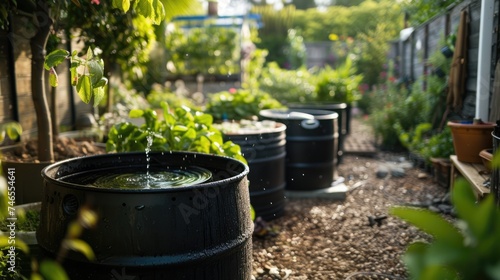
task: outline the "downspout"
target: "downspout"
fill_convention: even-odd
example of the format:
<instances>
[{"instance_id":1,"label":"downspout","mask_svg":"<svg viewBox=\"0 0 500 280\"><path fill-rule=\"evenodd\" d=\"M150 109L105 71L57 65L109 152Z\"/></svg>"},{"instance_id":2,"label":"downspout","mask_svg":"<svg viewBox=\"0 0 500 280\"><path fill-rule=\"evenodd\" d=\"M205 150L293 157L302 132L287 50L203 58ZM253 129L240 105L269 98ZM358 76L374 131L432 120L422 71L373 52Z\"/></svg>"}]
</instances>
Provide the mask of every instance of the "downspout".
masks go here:
<instances>
[{"instance_id":1,"label":"downspout","mask_svg":"<svg viewBox=\"0 0 500 280\"><path fill-rule=\"evenodd\" d=\"M489 102L491 78L491 62L492 42L493 28L494 6L494 1L488 0L481 0L481 7L480 24L479 41L478 66L477 76L476 99L476 105L475 118L480 119L484 121L488 121L489 111Z\"/></svg>"}]
</instances>

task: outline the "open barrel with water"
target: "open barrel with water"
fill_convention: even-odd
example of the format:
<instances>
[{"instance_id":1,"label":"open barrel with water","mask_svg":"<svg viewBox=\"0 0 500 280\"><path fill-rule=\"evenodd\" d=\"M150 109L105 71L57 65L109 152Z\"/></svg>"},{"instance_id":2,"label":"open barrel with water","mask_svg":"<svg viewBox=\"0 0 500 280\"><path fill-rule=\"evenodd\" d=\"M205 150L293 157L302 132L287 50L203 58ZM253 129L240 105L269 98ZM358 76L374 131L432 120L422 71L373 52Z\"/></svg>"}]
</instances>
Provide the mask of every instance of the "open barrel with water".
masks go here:
<instances>
[{"instance_id":1,"label":"open barrel with water","mask_svg":"<svg viewBox=\"0 0 500 280\"><path fill-rule=\"evenodd\" d=\"M147 158L144 153L130 153L99 155L65 160L49 166L42 171L45 183L41 211L41 220L37 235L39 246L50 255L56 255L65 236L69 223L75 218L82 207L90 208L98 214L97 228L84 230L80 238L91 246L95 255L95 261L88 261L83 255L70 251L65 260L64 265L71 279L111 279L117 276L125 276L129 279L251 279L251 240L253 225L250 215L250 205L247 179L248 167L242 162L229 158L204 154L184 152L150 152Z\"/></svg>"}]
</instances>

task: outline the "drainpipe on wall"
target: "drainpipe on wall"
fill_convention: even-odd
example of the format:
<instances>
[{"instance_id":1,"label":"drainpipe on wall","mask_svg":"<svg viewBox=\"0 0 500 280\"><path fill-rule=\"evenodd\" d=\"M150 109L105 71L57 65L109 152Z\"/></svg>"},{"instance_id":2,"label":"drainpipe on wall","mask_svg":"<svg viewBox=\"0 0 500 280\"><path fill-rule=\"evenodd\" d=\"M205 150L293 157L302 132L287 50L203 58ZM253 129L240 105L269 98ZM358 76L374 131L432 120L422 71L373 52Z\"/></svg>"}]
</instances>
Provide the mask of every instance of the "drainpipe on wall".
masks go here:
<instances>
[{"instance_id":1,"label":"drainpipe on wall","mask_svg":"<svg viewBox=\"0 0 500 280\"><path fill-rule=\"evenodd\" d=\"M484 121L488 121L489 111L489 103L491 72L492 37L493 33L494 1L488 0L481 0L481 7L480 24L479 41L478 66L477 76L476 99L476 108L475 117Z\"/></svg>"}]
</instances>

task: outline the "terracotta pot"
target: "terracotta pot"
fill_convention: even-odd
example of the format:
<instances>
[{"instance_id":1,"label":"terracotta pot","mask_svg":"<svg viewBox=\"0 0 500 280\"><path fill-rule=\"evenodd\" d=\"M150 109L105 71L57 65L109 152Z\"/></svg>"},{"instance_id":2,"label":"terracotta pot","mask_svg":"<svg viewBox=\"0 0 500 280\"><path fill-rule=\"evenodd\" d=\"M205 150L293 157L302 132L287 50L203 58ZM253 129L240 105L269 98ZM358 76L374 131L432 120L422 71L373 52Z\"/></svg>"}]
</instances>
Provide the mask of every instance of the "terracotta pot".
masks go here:
<instances>
[{"instance_id":1,"label":"terracotta pot","mask_svg":"<svg viewBox=\"0 0 500 280\"><path fill-rule=\"evenodd\" d=\"M479 155L480 151L484 149L492 148L493 144L491 134L495 125L494 123L484 123L480 124L462 123L450 121L446 124L450 127L452 134L455 152L459 161L471 163L481 163L482 159Z\"/></svg>"}]
</instances>

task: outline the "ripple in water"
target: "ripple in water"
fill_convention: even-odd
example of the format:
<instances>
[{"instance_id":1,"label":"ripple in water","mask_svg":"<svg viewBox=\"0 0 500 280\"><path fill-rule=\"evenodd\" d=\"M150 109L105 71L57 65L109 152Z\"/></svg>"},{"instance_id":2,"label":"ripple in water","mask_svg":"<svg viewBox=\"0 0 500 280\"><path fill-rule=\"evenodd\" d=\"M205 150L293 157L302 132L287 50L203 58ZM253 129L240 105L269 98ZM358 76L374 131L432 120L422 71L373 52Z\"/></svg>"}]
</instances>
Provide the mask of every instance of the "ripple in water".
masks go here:
<instances>
[{"instance_id":1,"label":"ripple in water","mask_svg":"<svg viewBox=\"0 0 500 280\"><path fill-rule=\"evenodd\" d=\"M100 188L123 189L150 189L171 188L185 186L189 186L202 183L208 181L211 177L211 171L198 167L190 167L186 168L171 169L160 171L157 170L153 171L140 172L120 173L112 173L100 174L95 181L89 185Z\"/></svg>"}]
</instances>

